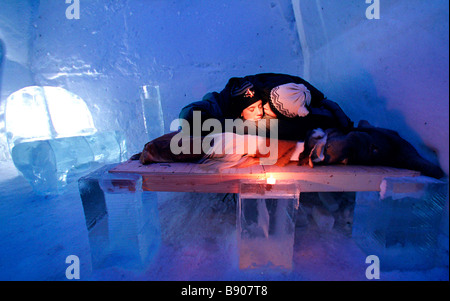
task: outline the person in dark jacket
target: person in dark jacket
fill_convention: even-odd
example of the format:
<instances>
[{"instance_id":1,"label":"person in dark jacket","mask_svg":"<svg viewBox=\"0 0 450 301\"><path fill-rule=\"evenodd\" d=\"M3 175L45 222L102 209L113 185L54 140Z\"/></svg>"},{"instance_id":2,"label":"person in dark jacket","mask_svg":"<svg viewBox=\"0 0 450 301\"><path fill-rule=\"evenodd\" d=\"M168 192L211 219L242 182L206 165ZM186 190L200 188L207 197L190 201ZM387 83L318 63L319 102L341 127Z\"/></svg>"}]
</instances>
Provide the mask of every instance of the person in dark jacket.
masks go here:
<instances>
[{"instance_id":1,"label":"person in dark jacket","mask_svg":"<svg viewBox=\"0 0 450 301\"><path fill-rule=\"evenodd\" d=\"M322 92L300 77L285 74L269 73L261 73L240 78L236 77L231 78L225 87L220 93L214 92L206 94L201 101L195 102L188 105L181 110L179 117L186 120L191 124L193 120L193 111L200 111L201 122L209 118L218 119L223 125L226 119L233 119L240 118L246 102L242 102L242 98L236 97L236 91L239 92L244 85L252 85L252 92L259 101L259 98L269 114L264 115L263 120L255 121L256 127L261 125L257 123L265 123L272 118L278 118L278 139L303 141L308 131L317 128L338 128L345 132L353 128L353 123L342 110L338 104L326 98Z\"/></svg>"},{"instance_id":2,"label":"person in dark jacket","mask_svg":"<svg viewBox=\"0 0 450 301\"><path fill-rule=\"evenodd\" d=\"M241 118L250 122L246 123L255 126L257 121L261 119L264 113L263 108L263 103L261 99L261 95L256 90L253 84L244 78L231 78L224 89L219 93L215 92L207 93L201 101L194 102L184 107L179 114L179 118L188 122L189 135L194 136L198 134L194 130L194 123L200 124L209 119L214 119L220 122L222 129L225 129L225 121L228 119L233 120ZM200 135L205 136L211 132L202 130Z\"/></svg>"}]
</instances>

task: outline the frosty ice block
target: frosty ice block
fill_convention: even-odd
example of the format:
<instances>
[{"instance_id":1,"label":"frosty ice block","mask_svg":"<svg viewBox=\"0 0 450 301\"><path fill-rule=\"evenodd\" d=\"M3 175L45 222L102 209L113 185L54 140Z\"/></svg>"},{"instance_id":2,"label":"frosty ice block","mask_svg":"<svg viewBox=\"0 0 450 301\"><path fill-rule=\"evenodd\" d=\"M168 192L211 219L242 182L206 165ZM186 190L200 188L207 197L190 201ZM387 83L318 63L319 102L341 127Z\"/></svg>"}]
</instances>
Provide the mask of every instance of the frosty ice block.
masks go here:
<instances>
[{"instance_id":1,"label":"frosty ice block","mask_svg":"<svg viewBox=\"0 0 450 301\"><path fill-rule=\"evenodd\" d=\"M292 269L294 237L295 231L295 212L298 207L299 197L299 193L297 185L293 182L286 181L273 184L268 184L265 182L255 181L253 182L242 182L240 185L239 202L237 208L237 224L239 256L239 267L242 269L265 268L277 269Z\"/></svg>"},{"instance_id":2,"label":"frosty ice block","mask_svg":"<svg viewBox=\"0 0 450 301\"><path fill-rule=\"evenodd\" d=\"M116 163L125 160L126 152L125 140L122 133L115 131L99 133L87 136L81 136L33 141L18 143L12 148L11 155L16 168L21 172L31 185L34 191L38 194L44 195L61 193L66 185L72 180L76 180L80 175L102 164Z\"/></svg>"},{"instance_id":3,"label":"frosty ice block","mask_svg":"<svg viewBox=\"0 0 450 301\"><path fill-rule=\"evenodd\" d=\"M448 183L426 177L417 177L385 178L381 184L381 192L357 192L352 236L361 249L369 255L377 255L380 260L380 268L387 271L397 269L405 270L420 269L428 269L435 266L435 255L440 224L447 196Z\"/></svg>"},{"instance_id":4,"label":"frosty ice block","mask_svg":"<svg viewBox=\"0 0 450 301\"><path fill-rule=\"evenodd\" d=\"M141 176L133 174L112 174L108 172L114 165L107 165L94 172L79 179L79 188L84 210L89 235L89 239L93 269L115 266L123 268L142 269L149 263L159 248L160 242L160 228L157 205L156 192L143 192Z\"/></svg>"},{"instance_id":5,"label":"frosty ice block","mask_svg":"<svg viewBox=\"0 0 450 301\"><path fill-rule=\"evenodd\" d=\"M145 128L149 141L154 139L164 134L164 121L159 89L159 85L145 85L140 87L140 96L143 113L143 116Z\"/></svg>"}]
</instances>

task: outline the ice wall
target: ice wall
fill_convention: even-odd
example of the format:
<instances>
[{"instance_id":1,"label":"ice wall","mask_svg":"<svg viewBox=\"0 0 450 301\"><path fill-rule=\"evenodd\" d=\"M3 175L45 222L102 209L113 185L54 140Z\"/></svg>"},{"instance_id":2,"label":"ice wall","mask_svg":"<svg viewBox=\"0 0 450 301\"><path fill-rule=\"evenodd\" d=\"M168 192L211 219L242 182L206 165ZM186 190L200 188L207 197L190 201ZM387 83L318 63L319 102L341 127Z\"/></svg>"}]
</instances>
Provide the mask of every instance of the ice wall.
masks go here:
<instances>
[{"instance_id":1,"label":"ice wall","mask_svg":"<svg viewBox=\"0 0 450 301\"><path fill-rule=\"evenodd\" d=\"M31 73L29 69L30 56L32 52L32 23L35 17L34 13L37 9L38 1L28 1L0 0L0 43L3 46L3 62L0 66L0 160L5 160L10 157L6 144L6 139L4 129L4 102L8 95L26 86L33 85L34 81ZM0 60L2 59L0 54Z\"/></svg>"},{"instance_id":2,"label":"ice wall","mask_svg":"<svg viewBox=\"0 0 450 301\"><path fill-rule=\"evenodd\" d=\"M106 1L102 0L80 1L80 19L67 19L66 14L69 5L62 1L41 1L32 24L33 31L30 55L28 61L36 85L60 86L78 95L85 100L93 116L95 126L99 131L112 130L121 130L126 133L129 154L140 151L147 140L144 130L141 104L139 100L139 87L143 85L159 85L167 132L171 121L175 119L183 106L193 101L200 100L205 93L222 89L230 77L270 71L297 74L301 69L302 57L295 29L295 22L289 1L145 1Z\"/></svg>"},{"instance_id":3,"label":"ice wall","mask_svg":"<svg viewBox=\"0 0 450 301\"><path fill-rule=\"evenodd\" d=\"M353 120L366 119L377 126L389 128L397 131L415 146L421 154L432 160L436 155L430 151L435 150L442 168L449 174L449 54L449 16L448 1L439 0L435 1L408 0L388 1L380 0L380 19L366 19L366 10L371 5L362 0L333 1L315 0L313 1L300 1L301 18L300 31L304 29L305 37L301 44L309 51L309 60L305 62L305 74L310 74L309 79L330 98L335 100L340 104Z\"/></svg>"}]
</instances>

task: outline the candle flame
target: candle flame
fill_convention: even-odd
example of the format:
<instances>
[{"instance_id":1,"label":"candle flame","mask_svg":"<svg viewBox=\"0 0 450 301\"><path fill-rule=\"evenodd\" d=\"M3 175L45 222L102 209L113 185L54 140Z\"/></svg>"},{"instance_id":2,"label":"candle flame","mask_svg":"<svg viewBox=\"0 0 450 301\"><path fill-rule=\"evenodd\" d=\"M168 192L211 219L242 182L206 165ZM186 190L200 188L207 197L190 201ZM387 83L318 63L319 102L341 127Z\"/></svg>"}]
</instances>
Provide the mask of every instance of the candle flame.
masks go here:
<instances>
[{"instance_id":1,"label":"candle flame","mask_svg":"<svg viewBox=\"0 0 450 301\"><path fill-rule=\"evenodd\" d=\"M271 184L272 185L276 183L276 180L271 174L269 178L267 178L267 184Z\"/></svg>"}]
</instances>

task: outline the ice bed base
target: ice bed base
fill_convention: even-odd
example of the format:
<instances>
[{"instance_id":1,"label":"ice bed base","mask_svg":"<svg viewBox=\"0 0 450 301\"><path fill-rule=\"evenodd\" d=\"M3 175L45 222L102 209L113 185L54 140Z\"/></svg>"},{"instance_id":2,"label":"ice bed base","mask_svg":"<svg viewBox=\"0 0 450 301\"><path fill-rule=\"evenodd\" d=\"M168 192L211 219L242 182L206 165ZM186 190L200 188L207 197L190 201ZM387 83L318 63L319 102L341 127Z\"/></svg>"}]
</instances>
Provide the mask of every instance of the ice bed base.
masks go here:
<instances>
[{"instance_id":1,"label":"ice bed base","mask_svg":"<svg viewBox=\"0 0 450 301\"><path fill-rule=\"evenodd\" d=\"M145 266L154 256L159 248L160 240L160 228L155 197L150 197L156 191L220 193L239 193L237 208L237 234L239 253L239 267L243 269L271 267L291 270L295 227L295 214L301 192L333 192L358 191L355 210L354 239L368 255L377 251L381 259L387 262L390 269L396 268L396 261L401 262L402 252L397 249L394 256L385 250L395 237L411 250L421 250L419 256L430 258L437 233L436 228L444 205L446 184L440 181L421 176L415 171L383 167L353 166L321 166L313 168L293 164L282 167L257 165L245 168L225 169L221 173L203 168L200 164L188 163L161 163L142 165L137 161L129 161L113 166L108 166L80 180L80 188L90 239L93 268L105 266L105 262L116 264L126 263L122 257L132 258L130 266ZM394 232L387 226L398 219L398 210L407 211L404 230L397 226ZM416 219L418 203L422 211L432 207L434 214L426 214L427 218ZM427 240L420 241L408 238L420 236L423 231L428 231ZM367 209L369 203L384 208L371 211ZM367 237L381 237L385 240L368 242ZM391 204L393 200L404 200L401 207ZM380 209L389 212L388 217L381 218ZM276 184L267 184L267 178L276 179Z\"/></svg>"}]
</instances>

